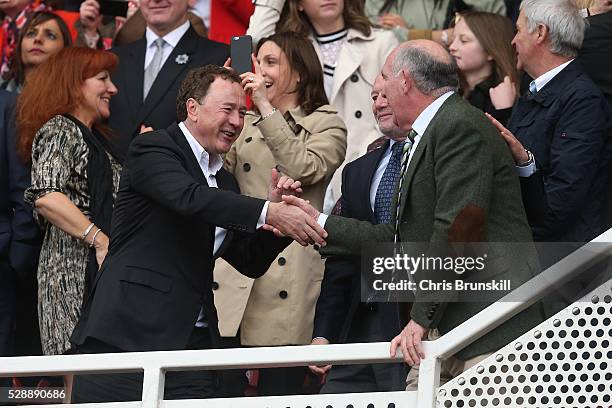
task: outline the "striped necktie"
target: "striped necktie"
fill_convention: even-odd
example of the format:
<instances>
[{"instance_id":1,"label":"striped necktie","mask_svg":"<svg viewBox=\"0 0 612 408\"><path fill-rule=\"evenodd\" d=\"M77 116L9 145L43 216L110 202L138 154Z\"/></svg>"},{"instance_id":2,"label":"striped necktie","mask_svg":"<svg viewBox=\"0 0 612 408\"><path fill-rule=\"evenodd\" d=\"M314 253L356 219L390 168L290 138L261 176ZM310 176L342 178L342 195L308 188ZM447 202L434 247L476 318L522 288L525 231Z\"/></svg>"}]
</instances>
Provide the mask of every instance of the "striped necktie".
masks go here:
<instances>
[{"instance_id":1,"label":"striped necktie","mask_svg":"<svg viewBox=\"0 0 612 408\"><path fill-rule=\"evenodd\" d=\"M403 186L404 182L410 154L417 132L413 130L411 130L406 140L403 151L402 165L400 175L396 205L395 219L395 223L394 242L396 245L399 240L399 229L401 220L400 219L400 211L402 195Z\"/></svg>"}]
</instances>

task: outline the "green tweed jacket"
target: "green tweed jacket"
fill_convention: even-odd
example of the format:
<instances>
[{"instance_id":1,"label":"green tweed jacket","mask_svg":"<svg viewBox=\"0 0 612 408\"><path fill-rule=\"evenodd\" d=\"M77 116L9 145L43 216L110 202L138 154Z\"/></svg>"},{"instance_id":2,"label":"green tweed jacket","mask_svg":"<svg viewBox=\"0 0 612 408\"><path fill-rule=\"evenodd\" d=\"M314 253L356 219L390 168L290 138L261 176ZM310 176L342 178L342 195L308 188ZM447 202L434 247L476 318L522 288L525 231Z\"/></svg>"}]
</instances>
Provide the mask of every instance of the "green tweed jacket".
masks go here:
<instances>
[{"instance_id":1,"label":"green tweed jacket","mask_svg":"<svg viewBox=\"0 0 612 408\"><path fill-rule=\"evenodd\" d=\"M475 242L498 243L525 243L519 251L515 246L491 244L488 252L489 260L497 263L495 279L511 279L513 289L539 272L539 265L522 202L519 182L510 152L499 133L481 111L473 107L456 94L447 99L433 118L417 146L405 175L400 204L400 238L402 242L429 243ZM327 246L321 249L322 256L359 256L363 244L367 242L392 242L394 238L394 223L381 225L331 215L324 226L328 233ZM444 334L487 306L486 302L445 303L417 297L411 311L411 318L424 327L435 328ZM460 351L455 357L463 360L499 349L544 319L538 306L522 313Z\"/></svg>"}]
</instances>

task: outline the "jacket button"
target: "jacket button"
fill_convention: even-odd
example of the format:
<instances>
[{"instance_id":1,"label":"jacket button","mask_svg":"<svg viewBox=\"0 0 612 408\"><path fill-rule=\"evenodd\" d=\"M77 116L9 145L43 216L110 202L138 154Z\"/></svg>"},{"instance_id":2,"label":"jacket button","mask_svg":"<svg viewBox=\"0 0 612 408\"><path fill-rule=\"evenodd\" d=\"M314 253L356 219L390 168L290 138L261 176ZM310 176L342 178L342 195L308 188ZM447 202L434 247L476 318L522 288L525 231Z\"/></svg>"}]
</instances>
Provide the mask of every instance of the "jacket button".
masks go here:
<instances>
[{"instance_id":1,"label":"jacket button","mask_svg":"<svg viewBox=\"0 0 612 408\"><path fill-rule=\"evenodd\" d=\"M216 290L219 289L219 285L218 282L214 281L213 281L211 286L212 288L212 290Z\"/></svg>"},{"instance_id":2,"label":"jacket button","mask_svg":"<svg viewBox=\"0 0 612 408\"><path fill-rule=\"evenodd\" d=\"M362 117L362 112L359 110L355 111L355 114L354 114L357 119L358 117L358 119Z\"/></svg>"},{"instance_id":3,"label":"jacket button","mask_svg":"<svg viewBox=\"0 0 612 408\"><path fill-rule=\"evenodd\" d=\"M352 74L350 78L351 81L355 83L356 81L357 83L359 79L357 74Z\"/></svg>"},{"instance_id":4,"label":"jacket button","mask_svg":"<svg viewBox=\"0 0 612 408\"><path fill-rule=\"evenodd\" d=\"M243 168L245 172L249 172L251 168L250 164L249 163L245 163L243 166Z\"/></svg>"},{"instance_id":5,"label":"jacket button","mask_svg":"<svg viewBox=\"0 0 612 408\"><path fill-rule=\"evenodd\" d=\"M282 266L286 264L286 259L283 257L279 257L278 262L278 264Z\"/></svg>"},{"instance_id":6,"label":"jacket button","mask_svg":"<svg viewBox=\"0 0 612 408\"><path fill-rule=\"evenodd\" d=\"M250 143L252 141L252 137L247 137L245 140L246 143Z\"/></svg>"},{"instance_id":7,"label":"jacket button","mask_svg":"<svg viewBox=\"0 0 612 408\"><path fill-rule=\"evenodd\" d=\"M279 292L279 297L282 299L286 299L288 297L288 293L284 290L283 290Z\"/></svg>"}]
</instances>

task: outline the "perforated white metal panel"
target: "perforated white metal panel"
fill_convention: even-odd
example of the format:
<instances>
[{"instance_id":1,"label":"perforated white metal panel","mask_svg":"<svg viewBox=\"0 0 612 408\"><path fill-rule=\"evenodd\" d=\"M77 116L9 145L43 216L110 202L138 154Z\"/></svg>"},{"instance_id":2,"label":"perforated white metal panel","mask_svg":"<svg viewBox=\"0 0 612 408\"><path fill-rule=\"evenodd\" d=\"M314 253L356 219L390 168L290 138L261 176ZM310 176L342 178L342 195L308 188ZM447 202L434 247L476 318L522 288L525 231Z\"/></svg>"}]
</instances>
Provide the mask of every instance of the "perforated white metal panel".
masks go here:
<instances>
[{"instance_id":1,"label":"perforated white metal panel","mask_svg":"<svg viewBox=\"0 0 612 408\"><path fill-rule=\"evenodd\" d=\"M442 407L568 407L612 407L612 349L610 345L612 337L612 279L591 293L533 329L471 369L439 388L437 392L437 406Z\"/></svg>"}]
</instances>

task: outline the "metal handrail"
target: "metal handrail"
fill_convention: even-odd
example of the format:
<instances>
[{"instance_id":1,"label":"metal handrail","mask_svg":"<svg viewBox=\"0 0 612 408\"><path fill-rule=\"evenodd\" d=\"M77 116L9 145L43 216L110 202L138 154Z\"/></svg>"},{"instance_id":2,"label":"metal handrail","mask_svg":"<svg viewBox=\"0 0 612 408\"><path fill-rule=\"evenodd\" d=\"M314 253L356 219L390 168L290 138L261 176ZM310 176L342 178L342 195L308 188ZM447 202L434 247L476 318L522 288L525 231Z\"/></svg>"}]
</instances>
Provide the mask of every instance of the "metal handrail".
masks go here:
<instances>
[{"instance_id":1,"label":"metal handrail","mask_svg":"<svg viewBox=\"0 0 612 408\"><path fill-rule=\"evenodd\" d=\"M164 377L166 371L211 369L209 370L261 367L278 367L301 366L313 364L356 364L400 361L402 357L399 352L394 358L389 356L389 342L376 343L361 343L330 345L321 345L202 350L144 352L112 354L16 357L0 357L0 376L25 376L39 374L125 372L144 371L143 398L143 407L158 407L163 399ZM539 300L554 289L554 285L566 281L586 268L610 255L612 251L612 228L590 242L599 244L594 247L581 247L497 302L492 304L441 337L437 340L423 343L426 357L421 363L419 380L418 407L435 407L435 392L439 384L440 360L455 353ZM517 292L521 293L522 302L511 301Z\"/></svg>"}]
</instances>

